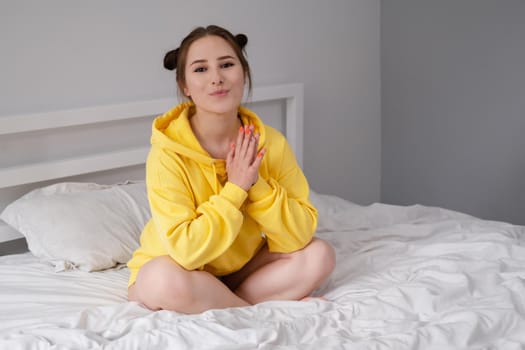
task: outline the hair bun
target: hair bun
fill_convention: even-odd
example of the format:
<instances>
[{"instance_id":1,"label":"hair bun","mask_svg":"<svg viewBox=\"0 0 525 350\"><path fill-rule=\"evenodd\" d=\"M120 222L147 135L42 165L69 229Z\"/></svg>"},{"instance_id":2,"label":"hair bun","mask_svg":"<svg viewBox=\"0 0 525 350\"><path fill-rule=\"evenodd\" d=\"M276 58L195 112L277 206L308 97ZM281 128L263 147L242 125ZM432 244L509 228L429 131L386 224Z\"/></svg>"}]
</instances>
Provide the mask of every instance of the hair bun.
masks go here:
<instances>
[{"instance_id":1,"label":"hair bun","mask_svg":"<svg viewBox=\"0 0 525 350\"><path fill-rule=\"evenodd\" d=\"M179 48L166 52L163 63L164 64L164 68L170 70L175 70L177 67L177 62L179 50Z\"/></svg>"},{"instance_id":2,"label":"hair bun","mask_svg":"<svg viewBox=\"0 0 525 350\"><path fill-rule=\"evenodd\" d=\"M239 34L235 35L235 40L241 49L243 49L247 43L248 41L248 39L246 35L244 34Z\"/></svg>"}]
</instances>

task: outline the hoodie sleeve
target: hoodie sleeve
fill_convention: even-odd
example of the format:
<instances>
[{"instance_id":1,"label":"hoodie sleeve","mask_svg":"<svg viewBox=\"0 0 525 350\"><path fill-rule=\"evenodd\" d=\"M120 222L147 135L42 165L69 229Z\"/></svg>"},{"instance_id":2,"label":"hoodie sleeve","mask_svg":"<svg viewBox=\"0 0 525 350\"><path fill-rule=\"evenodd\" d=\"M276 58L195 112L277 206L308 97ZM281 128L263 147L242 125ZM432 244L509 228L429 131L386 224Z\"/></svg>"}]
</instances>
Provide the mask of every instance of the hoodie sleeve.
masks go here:
<instances>
[{"instance_id":1,"label":"hoodie sleeve","mask_svg":"<svg viewBox=\"0 0 525 350\"><path fill-rule=\"evenodd\" d=\"M297 162L292 150L285 138L282 136L275 140L269 140L267 156L268 176L264 178L261 173L258 180L248 192L250 203L247 207L248 214L258 222L267 238L269 250L273 252L290 252L301 249L309 243L314 235L317 224L317 209L309 202L309 187L307 180Z\"/></svg>"},{"instance_id":2,"label":"hoodie sleeve","mask_svg":"<svg viewBox=\"0 0 525 350\"><path fill-rule=\"evenodd\" d=\"M243 215L239 209L247 197L247 193L237 186L227 183L217 195L213 195L206 201L196 207L190 184L180 159L176 155L172 156L165 153L161 150L152 150L148 159L146 178L150 205L155 228L166 251L175 261L188 270L198 269L223 254L231 245L237 236L243 221Z\"/></svg>"}]
</instances>

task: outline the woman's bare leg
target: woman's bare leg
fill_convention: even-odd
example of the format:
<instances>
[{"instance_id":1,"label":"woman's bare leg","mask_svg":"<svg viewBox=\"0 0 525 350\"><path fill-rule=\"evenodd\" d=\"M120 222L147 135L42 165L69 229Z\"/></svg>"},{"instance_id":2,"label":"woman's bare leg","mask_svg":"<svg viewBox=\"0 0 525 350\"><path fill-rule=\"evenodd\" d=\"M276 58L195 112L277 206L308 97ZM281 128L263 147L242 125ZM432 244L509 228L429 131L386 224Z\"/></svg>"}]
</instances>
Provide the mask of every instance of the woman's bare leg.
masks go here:
<instances>
[{"instance_id":1,"label":"woman's bare leg","mask_svg":"<svg viewBox=\"0 0 525 350\"><path fill-rule=\"evenodd\" d=\"M218 279L214 276L204 271L189 271L184 269L168 256L162 256L153 259L142 267L137 276L136 283L129 288L129 300L140 302L150 309L155 310L163 309L186 313L199 313L211 309L246 306L251 305L235 294Z\"/></svg>"},{"instance_id":2,"label":"woman's bare leg","mask_svg":"<svg viewBox=\"0 0 525 350\"><path fill-rule=\"evenodd\" d=\"M246 306L268 300L299 300L309 295L327 279L335 266L335 254L333 248L324 241L314 238L304 249L291 253L270 253L265 245L254 258L239 271L223 278L224 283L209 273L202 271L188 271L184 269L168 256L159 257L152 260L142 267L137 276L136 283L129 288L129 300L140 302L150 309L155 310L163 309L186 313L198 313L211 309Z\"/></svg>"},{"instance_id":3,"label":"woman's bare leg","mask_svg":"<svg viewBox=\"0 0 525 350\"><path fill-rule=\"evenodd\" d=\"M306 247L298 251L286 254L278 253L270 253L265 246L241 271L224 278L225 283L242 299L254 304L260 302L270 300L299 300L309 295L327 279L335 267L335 253L332 247L325 241L314 238Z\"/></svg>"}]
</instances>

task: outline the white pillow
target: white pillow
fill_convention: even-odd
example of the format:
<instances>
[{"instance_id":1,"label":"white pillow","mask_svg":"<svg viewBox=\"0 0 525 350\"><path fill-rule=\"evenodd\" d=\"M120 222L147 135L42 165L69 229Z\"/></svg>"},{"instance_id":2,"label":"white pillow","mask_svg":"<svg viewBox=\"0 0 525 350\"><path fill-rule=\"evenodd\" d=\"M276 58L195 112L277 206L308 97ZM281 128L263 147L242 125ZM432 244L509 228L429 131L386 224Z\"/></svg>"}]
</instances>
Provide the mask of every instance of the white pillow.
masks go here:
<instances>
[{"instance_id":1,"label":"white pillow","mask_svg":"<svg viewBox=\"0 0 525 350\"><path fill-rule=\"evenodd\" d=\"M26 238L29 250L36 256L53 264L58 269L77 268L86 271L103 270L128 261L133 251L138 247L141 231L151 216L147 199L145 183L141 182L116 185L102 185L91 183L61 183L34 190L8 205L0 215L0 218L20 232Z\"/></svg>"}]
</instances>

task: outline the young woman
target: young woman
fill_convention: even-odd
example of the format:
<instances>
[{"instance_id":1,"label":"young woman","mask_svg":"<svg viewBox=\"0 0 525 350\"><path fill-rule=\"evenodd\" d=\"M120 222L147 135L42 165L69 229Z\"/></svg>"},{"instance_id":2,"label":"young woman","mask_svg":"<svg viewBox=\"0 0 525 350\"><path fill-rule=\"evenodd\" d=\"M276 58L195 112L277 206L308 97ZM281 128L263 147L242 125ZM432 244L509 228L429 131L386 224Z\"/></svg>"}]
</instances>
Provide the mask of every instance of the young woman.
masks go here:
<instances>
[{"instance_id":1,"label":"young woman","mask_svg":"<svg viewBox=\"0 0 525 350\"><path fill-rule=\"evenodd\" d=\"M198 313L209 309L245 306L269 300L302 300L325 281L335 266L335 252L327 242L313 237L317 223L317 211L308 200L309 186L284 136L276 130L264 124L256 114L240 106L246 82L251 90L250 70L243 51L248 39L244 34L233 36L229 31L217 26L195 28L182 42L179 48L166 54L164 65L168 70L176 69L176 80L181 93L189 99L153 121L151 147L146 166L146 182L152 217L141 235L140 245L128 263L131 273L129 284L129 300L139 302L153 310L165 309L185 313Z\"/></svg>"}]
</instances>

